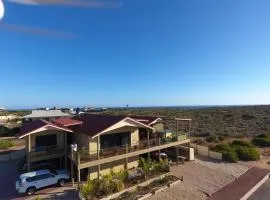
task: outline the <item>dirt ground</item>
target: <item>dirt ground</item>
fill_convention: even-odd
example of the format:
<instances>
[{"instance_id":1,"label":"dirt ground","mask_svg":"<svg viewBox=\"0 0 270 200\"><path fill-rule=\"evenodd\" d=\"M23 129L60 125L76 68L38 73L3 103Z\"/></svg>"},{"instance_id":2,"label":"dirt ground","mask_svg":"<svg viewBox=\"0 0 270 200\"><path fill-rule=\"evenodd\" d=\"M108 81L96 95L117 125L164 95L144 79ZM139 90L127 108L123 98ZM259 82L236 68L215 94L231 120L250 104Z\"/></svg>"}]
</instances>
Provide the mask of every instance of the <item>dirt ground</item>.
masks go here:
<instances>
[{"instance_id":1,"label":"dirt ground","mask_svg":"<svg viewBox=\"0 0 270 200\"><path fill-rule=\"evenodd\" d=\"M235 163L228 163L207 158L203 157L197 157L195 161L185 162L185 164L172 167L171 170L174 175L180 178L183 175L184 181L178 184L164 192L159 193L149 198L151 200L159 200L163 199L170 200L202 200L207 199L207 197L220 189L226 185L233 181L247 171L250 168L241 164Z\"/></svg>"}]
</instances>

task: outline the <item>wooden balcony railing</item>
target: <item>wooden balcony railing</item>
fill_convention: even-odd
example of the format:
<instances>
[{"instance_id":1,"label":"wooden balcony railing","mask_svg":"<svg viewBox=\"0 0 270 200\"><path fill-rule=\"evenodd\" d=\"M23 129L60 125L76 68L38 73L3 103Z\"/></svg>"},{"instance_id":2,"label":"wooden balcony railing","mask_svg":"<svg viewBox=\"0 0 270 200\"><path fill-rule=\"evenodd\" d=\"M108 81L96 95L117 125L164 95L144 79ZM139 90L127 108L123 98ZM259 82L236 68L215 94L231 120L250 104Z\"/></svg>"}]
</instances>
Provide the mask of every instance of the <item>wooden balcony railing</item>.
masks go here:
<instances>
[{"instance_id":1,"label":"wooden balcony railing","mask_svg":"<svg viewBox=\"0 0 270 200\"><path fill-rule=\"evenodd\" d=\"M54 146L44 146L32 148L30 153L31 157L39 157L51 155L58 154L64 154L64 146L60 145L62 146L56 145L52 145Z\"/></svg>"},{"instance_id":2,"label":"wooden balcony railing","mask_svg":"<svg viewBox=\"0 0 270 200\"><path fill-rule=\"evenodd\" d=\"M88 149L81 149L76 153L72 153L74 154L70 157L72 158L76 161L80 163L88 162L96 160L115 156L125 154L142 150L157 146L165 145L166 144L175 142L185 140L187 139L186 135L182 135L177 137L171 138L160 138L148 140L140 141L139 144L135 145L129 145L119 146L107 148L100 149L99 151L95 150L96 151L91 151ZM79 159L78 161L78 157L79 155Z\"/></svg>"}]
</instances>

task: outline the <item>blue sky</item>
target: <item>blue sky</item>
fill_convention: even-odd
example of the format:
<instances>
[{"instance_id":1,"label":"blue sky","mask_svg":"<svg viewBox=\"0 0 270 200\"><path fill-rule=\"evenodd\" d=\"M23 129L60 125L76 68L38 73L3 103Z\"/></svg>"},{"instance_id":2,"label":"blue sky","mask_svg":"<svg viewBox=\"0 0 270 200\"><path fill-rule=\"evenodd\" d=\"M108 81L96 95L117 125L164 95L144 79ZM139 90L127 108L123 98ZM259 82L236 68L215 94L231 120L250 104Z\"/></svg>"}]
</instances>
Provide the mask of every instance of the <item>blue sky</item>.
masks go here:
<instances>
[{"instance_id":1,"label":"blue sky","mask_svg":"<svg viewBox=\"0 0 270 200\"><path fill-rule=\"evenodd\" d=\"M30 35L10 31L0 28L0 68L1 74L0 105L9 108L23 108L41 106L82 106L86 105L103 106L138 106L209 105L252 104L270 104L270 1L230 0L123 0L120 9L94 9L48 6L29 6L5 3L6 13L3 23L24 25L63 31L76 34L75 38L65 38Z\"/></svg>"}]
</instances>

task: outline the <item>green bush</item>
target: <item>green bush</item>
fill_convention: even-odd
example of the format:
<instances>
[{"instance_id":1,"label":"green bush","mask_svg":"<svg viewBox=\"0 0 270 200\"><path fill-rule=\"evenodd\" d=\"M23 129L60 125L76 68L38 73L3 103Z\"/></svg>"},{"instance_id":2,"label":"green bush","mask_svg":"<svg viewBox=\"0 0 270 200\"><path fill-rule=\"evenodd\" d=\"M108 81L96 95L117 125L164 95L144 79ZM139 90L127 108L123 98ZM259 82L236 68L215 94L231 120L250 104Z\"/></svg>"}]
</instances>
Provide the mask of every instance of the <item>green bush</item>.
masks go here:
<instances>
[{"instance_id":1,"label":"green bush","mask_svg":"<svg viewBox=\"0 0 270 200\"><path fill-rule=\"evenodd\" d=\"M81 194L82 194L85 199L91 199L93 197L94 191L94 182L92 180L88 180L87 183L83 184L80 189Z\"/></svg>"},{"instance_id":2,"label":"green bush","mask_svg":"<svg viewBox=\"0 0 270 200\"><path fill-rule=\"evenodd\" d=\"M270 136L269 136L265 134L261 134L253 138L252 142L255 146L264 147L269 147L270 145Z\"/></svg>"},{"instance_id":3,"label":"green bush","mask_svg":"<svg viewBox=\"0 0 270 200\"><path fill-rule=\"evenodd\" d=\"M220 141L224 141L225 139L225 137L223 136L218 136L218 140Z\"/></svg>"},{"instance_id":4,"label":"green bush","mask_svg":"<svg viewBox=\"0 0 270 200\"><path fill-rule=\"evenodd\" d=\"M216 136L212 135L208 136L205 138L206 141L211 143L212 142L216 142L217 138L216 140Z\"/></svg>"},{"instance_id":5,"label":"green bush","mask_svg":"<svg viewBox=\"0 0 270 200\"><path fill-rule=\"evenodd\" d=\"M236 152L233 148L230 148L227 152L223 153L223 160L230 162L233 162L234 163L238 161L239 160L238 156Z\"/></svg>"},{"instance_id":6,"label":"green bush","mask_svg":"<svg viewBox=\"0 0 270 200\"><path fill-rule=\"evenodd\" d=\"M238 160L249 161L258 160L260 157L260 152L248 141L235 140L230 144L221 144L217 145L212 149L215 151L219 152L223 154L223 160L230 162L237 162Z\"/></svg>"},{"instance_id":7,"label":"green bush","mask_svg":"<svg viewBox=\"0 0 270 200\"><path fill-rule=\"evenodd\" d=\"M228 144L224 143L220 144L219 144L212 148L211 150L216 151L221 153L225 153L229 151L231 148Z\"/></svg>"},{"instance_id":8,"label":"green bush","mask_svg":"<svg viewBox=\"0 0 270 200\"><path fill-rule=\"evenodd\" d=\"M251 148L253 147L252 143L248 141L242 140L234 140L232 143L233 146L238 145L239 146L243 146Z\"/></svg>"},{"instance_id":9,"label":"green bush","mask_svg":"<svg viewBox=\"0 0 270 200\"><path fill-rule=\"evenodd\" d=\"M14 146L14 143L10 140L0 140L0 149L7 149Z\"/></svg>"},{"instance_id":10,"label":"green bush","mask_svg":"<svg viewBox=\"0 0 270 200\"><path fill-rule=\"evenodd\" d=\"M247 161L259 160L260 156L260 154L258 150L254 148L251 148L243 146L235 146L236 152L240 160Z\"/></svg>"}]
</instances>

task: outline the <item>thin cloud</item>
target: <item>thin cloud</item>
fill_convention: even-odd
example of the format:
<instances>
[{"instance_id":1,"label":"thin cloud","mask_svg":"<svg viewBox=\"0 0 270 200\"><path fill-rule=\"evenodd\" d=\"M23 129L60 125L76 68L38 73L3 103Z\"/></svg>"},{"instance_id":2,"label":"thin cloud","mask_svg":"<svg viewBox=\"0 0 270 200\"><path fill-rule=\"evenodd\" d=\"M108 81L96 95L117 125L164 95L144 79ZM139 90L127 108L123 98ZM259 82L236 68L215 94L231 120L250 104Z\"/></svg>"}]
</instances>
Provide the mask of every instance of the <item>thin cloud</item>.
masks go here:
<instances>
[{"instance_id":1,"label":"thin cloud","mask_svg":"<svg viewBox=\"0 0 270 200\"><path fill-rule=\"evenodd\" d=\"M78 35L73 33L61 31L57 31L48 29L32 27L28 26L13 24L8 24L0 23L0 29L4 29L9 31L13 31L26 34L30 34L34 35L50 37L54 37L68 39L72 39L77 37Z\"/></svg>"},{"instance_id":2,"label":"thin cloud","mask_svg":"<svg viewBox=\"0 0 270 200\"><path fill-rule=\"evenodd\" d=\"M75 7L102 8L119 8L122 6L122 2L118 1L110 1L92 0L6 0L13 3L28 5L53 5L68 6Z\"/></svg>"}]
</instances>

